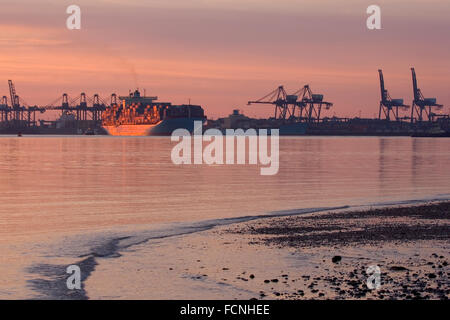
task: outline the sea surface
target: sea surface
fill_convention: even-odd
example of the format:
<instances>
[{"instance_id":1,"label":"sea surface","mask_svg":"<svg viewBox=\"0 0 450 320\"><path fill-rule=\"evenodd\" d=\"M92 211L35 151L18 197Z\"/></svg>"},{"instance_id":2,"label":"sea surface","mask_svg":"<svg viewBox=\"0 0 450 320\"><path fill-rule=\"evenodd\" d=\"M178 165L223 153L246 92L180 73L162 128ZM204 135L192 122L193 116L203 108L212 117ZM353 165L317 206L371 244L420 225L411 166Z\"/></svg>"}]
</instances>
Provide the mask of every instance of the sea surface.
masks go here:
<instances>
[{"instance_id":1,"label":"sea surface","mask_svg":"<svg viewBox=\"0 0 450 320\"><path fill-rule=\"evenodd\" d=\"M166 137L52 136L1 136L0 142L0 299L31 298L87 298L86 289L76 293L66 291L64 279L66 266L75 263L83 265L83 282L102 265L102 259L120 259L121 250L183 234L193 233L216 226L268 216L295 214L341 208L411 203L450 198L450 139L395 137L280 137L279 173L272 176L260 175L260 165L174 165L171 159L171 150L176 143Z\"/></svg>"}]
</instances>

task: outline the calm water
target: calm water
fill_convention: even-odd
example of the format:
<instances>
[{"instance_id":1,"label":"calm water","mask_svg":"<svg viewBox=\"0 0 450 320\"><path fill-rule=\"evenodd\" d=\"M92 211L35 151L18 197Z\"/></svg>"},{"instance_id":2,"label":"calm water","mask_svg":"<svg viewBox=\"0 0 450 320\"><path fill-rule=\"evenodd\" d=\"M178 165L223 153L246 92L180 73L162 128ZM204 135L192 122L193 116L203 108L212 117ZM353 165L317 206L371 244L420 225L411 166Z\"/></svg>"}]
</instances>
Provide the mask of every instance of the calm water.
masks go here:
<instances>
[{"instance_id":1,"label":"calm water","mask_svg":"<svg viewBox=\"0 0 450 320\"><path fill-rule=\"evenodd\" d=\"M169 138L67 137L0 137L0 248L2 252L0 286L0 297L27 297L27 271L30 265L41 262L43 257L51 258L58 255L51 243L58 243L57 249L77 246L66 239L71 236L97 234L116 229L141 230L175 222L189 222L263 214L282 210L367 204L439 197L450 197L450 139L379 138L341 137L283 137L280 141L280 170L276 176L260 176L259 166L232 165L228 166L208 166L204 165L178 166L171 164L170 153L173 144Z\"/></svg>"}]
</instances>

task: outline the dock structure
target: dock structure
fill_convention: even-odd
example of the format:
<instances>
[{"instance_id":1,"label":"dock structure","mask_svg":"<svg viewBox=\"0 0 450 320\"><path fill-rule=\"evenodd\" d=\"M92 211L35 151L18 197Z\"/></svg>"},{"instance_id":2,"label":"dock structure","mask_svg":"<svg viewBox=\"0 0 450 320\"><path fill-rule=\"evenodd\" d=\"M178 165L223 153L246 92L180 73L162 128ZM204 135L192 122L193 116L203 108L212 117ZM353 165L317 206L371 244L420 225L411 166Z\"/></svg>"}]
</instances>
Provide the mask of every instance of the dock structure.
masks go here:
<instances>
[{"instance_id":1,"label":"dock structure","mask_svg":"<svg viewBox=\"0 0 450 320\"><path fill-rule=\"evenodd\" d=\"M413 99L412 106L406 105L403 99L391 97L385 85L383 70L378 70L381 97L379 104L378 118L364 119L360 116L353 119L324 116L322 110L329 110L334 103L325 101L323 94L314 93L309 85L305 85L290 95L282 84L258 100L248 101L248 105L270 105L274 107L274 116L267 119L251 119L236 111L228 118L224 118L220 121L208 121L219 127L226 127L240 125L246 128L259 128L286 127L288 132L301 133L306 131L316 135L336 134L345 135L361 134L384 135L442 135L442 130L450 136L450 115L438 111L443 109L443 105L437 103L437 98L425 98L418 86L415 69L411 68L413 84ZM147 109L152 105L163 106L164 102L155 102L158 97L141 97L138 90L128 96L119 96L112 94L108 102L104 100L97 94L90 96L83 92L72 98L65 92L51 103L43 106L30 106L18 95L13 80L8 80L9 96L3 96L0 101L0 133L19 133L23 132L51 134L76 134L85 133L94 129L101 132L108 121L115 123L119 115L117 111L126 100L131 104L137 99L145 104ZM60 118L55 121L37 119L37 115L52 111L59 111ZM133 113L138 108L134 106L123 115L133 118L133 123L138 124L145 121ZM411 108L411 114L400 113Z\"/></svg>"},{"instance_id":2,"label":"dock structure","mask_svg":"<svg viewBox=\"0 0 450 320\"><path fill-rule=\"evenodd\" d=\"M386 88L382 69L378 69L381 97L378 111L378 118L371 120L376 120L390 122L406 122L410 123L411 127L419 126L425 122L442 124L449 121L450 115L435 112L443 109L443 105L437 103L437 98L425 98L418 87L415 69L411 67L413 83L413 99L412 106L405 104L403 98L391 98L389 92ZM317 123L328 122L330 118L323 118L321 113L324 108L327 110L333 106L333 103L324 101L323 94L314 94L308 84L291 94L286 93L285 86L281 85L277 88L258 100L248 101L247 105L262 104L274 106L274 117L269 119L279 122L294 122ZM402 116L401 111L408 111L411 107L411 111L410 115L404 113Z\"/></svg>"},{"instance_id":3,"label":"dock structure","mask_svg":"<svg viewBox=\"0 0 450 320\"><path fill-rule=\"evenodd\" d=\"M66 115L73 115L75 121L92 121L96 123L101 121L102 117L102 113L106 110L107 104L98 94L94 94L92 97L88 97L84 92L74 98L70 98L66 92L59 98L55 101L49 105L45 106L45 110L57 110L61 111L61 116ZM115 96L113 93L112 97Z\"/></svg>"},{"instance_id":4,"label":"dock structure","mask_svg":"<svg viewBox=\"0 0 450 320\"><path fill-rule=\"evenodd\" d=\"M329 109L333 106L333 103L324 101L322 94L314 94L308 85L306 85L292 94L287 94L283 86L280 86L276 89L258 100L248 102L248 105L257 104L270 104L275 106L274 115L274 119L289 122L320 122L322 107Z\"/></svg>"},{"instance_id":5,"label":"dock structure","mask_svg":"<svg viewBox=\"0 0 450 320\"><path fill-rule=\"evenodd\" d=\"M14 84L12 80L8 80L9 92L9 97L3 96L0 102L0 131L5 133L16 132L26 132L39 133L43 128L46 133L52 131L49 129L60 129L64 127L72 130L60 131L66 133L85 131L89 129L100 128L102 123L102 116L108 105L97 93L90 97L83 93L71 99L67 93L63 94L51 103L44 106L30 106L18 95ZM56 121L39 120L37 116L46 112L55 110L60 110L60 118ZM117 99L114 93L111 97L111 105Z\"/></svg>"},{"instance_id":6,"label":"dock structure","mask_svg":"<svg viewBox=\"0 0 450 320\"><path fill-rule=\"evenodd\" d=\"M8 80L9 91L10 95L10 100L8 104L8 96L3 96L1 100L0 107L0 128L6 128L10 127L21 128L28 128L32 127L37 126L36 114L44 113L45 109L41 107L28 105L16 92L15 86L12 80Z\"/></svg>"}]
</instances>

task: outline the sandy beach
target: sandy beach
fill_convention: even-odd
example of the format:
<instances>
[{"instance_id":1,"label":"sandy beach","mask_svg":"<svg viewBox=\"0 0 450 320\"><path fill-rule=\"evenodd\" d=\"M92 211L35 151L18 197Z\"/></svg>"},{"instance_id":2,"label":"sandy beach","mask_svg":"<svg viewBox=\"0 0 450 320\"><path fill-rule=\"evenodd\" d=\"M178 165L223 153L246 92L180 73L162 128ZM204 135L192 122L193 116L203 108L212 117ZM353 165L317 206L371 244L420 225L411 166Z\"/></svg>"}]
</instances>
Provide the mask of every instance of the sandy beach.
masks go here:
<instances>
[{"instance_id":1,"label":"sandy beach","mask_svg":"<svg viewBox=\"0 0 450 320\"><path fill-rule=\"evenodd\" d=\"M450 202L443 203L350 212L341 211L262 219L215 228L205 231L137 245L123 251L120 259L100 259L93 273L85 282L86 294L89 298L166 299L448 299L450 295L448 273L449 240L450 230L449 220ZM380 286L376 291L367 287L367 267L376 265L381 269Z\"/></svg>"}]
</instances>

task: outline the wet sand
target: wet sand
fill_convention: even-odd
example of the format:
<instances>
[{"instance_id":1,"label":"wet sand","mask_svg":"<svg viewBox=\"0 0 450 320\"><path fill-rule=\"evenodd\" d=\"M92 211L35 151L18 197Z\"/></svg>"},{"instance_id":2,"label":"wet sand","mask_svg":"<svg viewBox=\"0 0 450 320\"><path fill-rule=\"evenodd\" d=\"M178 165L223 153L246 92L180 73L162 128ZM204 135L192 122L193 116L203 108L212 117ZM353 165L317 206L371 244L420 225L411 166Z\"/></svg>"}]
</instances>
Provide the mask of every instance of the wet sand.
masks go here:
<instances>
[{"instance_id":1,"label":"wet sand","mask_svg":"<svg viewBox=\"0 0 450 320\"><path fill-rule=\"evenodd\" d=\"M87 298L95 299L109 298L114 299L448 299L450 295L448 260L450 249L450 226L449 222L450 202L411 207L402 207L352 212L341 211L262 219L224 226L205 231L137 245L121 252L121 257L117 259L100 258L94 272L85 282ZM367 267L377 265L381 271L381 286L377 291L367 288Z\"/></svg>"},{"instance_id":2,"label":"wet sand","mask_svg":"<svg viewBox=\"0 0 450 320\"><path fill-rule=\"evenodd\" d=\"M300 253L310 252L322 257L323 266L299 277L287 274L266 280L266 284L279 280L286 285L277 292L269 292L280 298L312 298L353 299L363 298L386 299L448 299L450 295L448 256L450 248L450 202L437 204L408 207L389 208L355 212L331 213L289 217L253 222L231 228L228 232L251 237L250 245L293 249ZM378 265L381 270L381 287L377 290L370 290L366 283L369 276L366 272L369 265Z\"/></svg>"}]
</instances>

